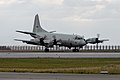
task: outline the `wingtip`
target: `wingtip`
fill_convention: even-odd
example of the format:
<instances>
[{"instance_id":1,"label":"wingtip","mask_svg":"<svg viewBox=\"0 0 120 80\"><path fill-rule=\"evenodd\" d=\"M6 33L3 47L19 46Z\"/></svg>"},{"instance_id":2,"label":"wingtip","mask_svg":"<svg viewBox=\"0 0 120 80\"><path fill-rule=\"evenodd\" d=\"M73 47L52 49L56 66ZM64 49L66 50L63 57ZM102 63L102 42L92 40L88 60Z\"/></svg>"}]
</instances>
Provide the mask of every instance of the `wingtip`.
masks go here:
<instances>
[{"instance_id":1,"label":"wingtip","mask_svg":"<svg viewBox=\"0 0 120 80\"><path fill-rule=\"evenodd\" d=\"M17 29L16 32L19 32Z\"/></svg>"},{"instance_id":2,"label":"wingtip","mask_svg":"<svg viewBox=\"0 0 120 80\"><path fill-rule=\"evenodd\" d=\"M23 31L16 30L16 32L21 32Z\"/></svg>"},{"instance_id":3,"label":"wingtip","mask_svg":"<svg viewBox=\"0 0 120 80\"><path fill-rule=\"evenodd\" d=\"M18 39L13 39L16 41L18 41Z\"/></svg>"}]
</instances>

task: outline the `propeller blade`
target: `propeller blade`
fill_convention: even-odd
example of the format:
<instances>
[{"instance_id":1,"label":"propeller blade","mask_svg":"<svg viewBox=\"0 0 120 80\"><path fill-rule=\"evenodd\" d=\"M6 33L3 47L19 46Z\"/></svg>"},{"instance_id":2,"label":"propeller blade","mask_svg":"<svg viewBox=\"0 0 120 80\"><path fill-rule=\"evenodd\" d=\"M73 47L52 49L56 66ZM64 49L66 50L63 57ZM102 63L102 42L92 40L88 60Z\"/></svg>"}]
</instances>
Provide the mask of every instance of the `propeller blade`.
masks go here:
<instances>
[{"instance_id":1,"label":"propeller blade","mask_svg":"<svg viewBox=\"0 0 120 80\"><path fill-rule=\"evenodd\" d=\"M96 47L98 50L98 43L96 43Z\"/></svg>"},{"instance_id":2,"label":"propeller blade","mask_svg":"<svg viewBox=\"0 0 120 80\"><path fill-rule=\"evenodd\" d=\"M43 38L44 39L48 38L47 37L46 34Z\"/></svg>"},{"instance_id":3,"label":"propeller blade","mask_svg":"<svg viewBox=\"0 0 120 80\"><path fill-rule=\"evenodd\" d=\"M100 35L101 34L97 34L97 38L99 39Z\"/></svg>"}]
</instances>

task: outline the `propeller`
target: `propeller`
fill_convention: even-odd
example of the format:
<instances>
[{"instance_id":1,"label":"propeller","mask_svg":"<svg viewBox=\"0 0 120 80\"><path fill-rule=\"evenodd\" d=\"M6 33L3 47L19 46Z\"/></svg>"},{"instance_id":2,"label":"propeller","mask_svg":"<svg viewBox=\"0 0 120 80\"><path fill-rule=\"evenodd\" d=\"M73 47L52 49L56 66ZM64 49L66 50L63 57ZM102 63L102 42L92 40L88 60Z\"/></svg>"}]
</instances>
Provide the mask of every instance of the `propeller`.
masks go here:
<instances>
[{"instance_id":1,"label":"propeller","mask_svg":"<svg viewBox=\"0 0 120 80\"><path fill-rule=\"evenodd\" d=\"M100 39L100 34L97 34L97 37L93 38L90 38L86 40L86 42L92 44L96 44L96 48L98 49L98 45L99 43L103 43L105 41L110 41L108 39L104 39L100 40L99 37Z\"/></svg>"},{"instance_id":2,"label":"propeller","mask_svg":"<svg viewBox=\"0 0 120 80\"><path fill-rule=\"evenodd\" d=\"M46 34L44 37L40 37L38 34L37 37L40 41L40 44L44 46L45 46L45 42L43 41L47 38Z\"/></svg>"},{"instance_id":3,"label":"propeller","mask_svg":"<svg viewBox=\"0 0 120 80\"><path fill-rule=\"evenodd\" d=\"M98 44L100 43L99 38L100 38L100 34L97 34L96 43L96 47L98 50Z\"/></svg>"},{"instance_id":4,"label":"propeller","mask_svg":"<svg viewBox=\"0 0 120 80\"><path fill-rule=\"evenodd\" d=\"M48 45L49 47L53 47L53 45L57 45L58 40L57 42L56 37L54 34L52 37L52 39L49 43Z\"/></svg>"},{"instance_id":5,"label":"propeller","mask_svg":"<svg viewBox=\"0 0 120 80\"><path fill-rule=\"evenodd\" d=\"M100 35L101 34L97 34L97 38L99 39Z\"/></svg>"},{"instance_id":6,"label":"propeller","mask_svg":"<svg viewBox=\"0 0 120 80\"><path fill-rule=\"evenodd\" d=\"M44 39L45 38L40 38L40 44L44 46L45 46Z\"/></svg>"},{"instance_id":7,"label":"propeller","mask_svg":"<svg viewBox=\"0 0 120 80\"><path fill-rule=\"evenodd\" d=\"M57 45L57 42L55 34L53 37L53 45Z\"/></svg>"},{"instance_id":8,"label":"propeller","mask_svg":"<svg viewBox=\"0 0 120 80\"><path fill-rule=\"evenodd\" d=\"M104 39L100 40L99 37L100 39L100 34L97 34L96 43L96 47L98 50L98 45L99 43L103 43L105 41L109 41L109 39Z\"/></svg>"},{"instance_id":9,"label":"propeller","mask_svg":"<svg viewBox=\"0 0 120 80\"><path fill-rule=\"evenodd\" d=\"M99 40L100 36L100 34L97 34L96 43L96 48L98 49Z\"/></svg>"}]
</instances>

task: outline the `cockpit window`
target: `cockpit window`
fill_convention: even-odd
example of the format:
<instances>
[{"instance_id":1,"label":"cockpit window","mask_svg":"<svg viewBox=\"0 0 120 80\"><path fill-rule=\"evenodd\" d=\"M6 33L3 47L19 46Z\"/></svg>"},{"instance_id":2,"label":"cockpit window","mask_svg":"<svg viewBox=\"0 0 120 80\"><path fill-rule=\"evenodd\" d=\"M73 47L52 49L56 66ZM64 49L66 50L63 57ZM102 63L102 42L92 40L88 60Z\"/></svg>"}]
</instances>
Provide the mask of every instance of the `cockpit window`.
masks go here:
<instances>
[{"instance_id":1,"label":"cockpit window","mask_svg":"<svg viewBox=\"0 0 120 80\"><path fill-rule=\"evenodd\" d=\"M82 37L76 36L75 39L77 40L84 39Z\"/></svg>"}]
</instances>

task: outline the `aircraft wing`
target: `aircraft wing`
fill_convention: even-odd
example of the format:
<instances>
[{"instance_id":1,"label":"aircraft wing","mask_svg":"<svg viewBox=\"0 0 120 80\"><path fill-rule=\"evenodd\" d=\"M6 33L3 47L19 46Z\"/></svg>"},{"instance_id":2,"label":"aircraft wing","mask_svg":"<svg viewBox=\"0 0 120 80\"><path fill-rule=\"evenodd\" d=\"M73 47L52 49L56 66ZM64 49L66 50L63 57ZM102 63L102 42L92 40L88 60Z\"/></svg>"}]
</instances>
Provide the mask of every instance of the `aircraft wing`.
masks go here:
<instances>
[{"instance_id":1,"label":"aircraft wing","mask_svg":"<svg viewBox=\"0 0 120 80\"><path fill-rule=\"evenodd\" d=\"M27 34L34 35L36 35L36 33L31 32L19 31L17 30L16 32Z\"/></svg>"},{"instance_id":2,"label":"aircraft wing","mask_svg":"<svg viewBox=\"0 0 120 80\"><path fill-rule=\"evenodd\" d=\"M109 39L102 39L104 40L100 40L100 42L109 41Z\"/></svg>"},{"instance_id":3,"label":"aircraft wing","mask_svg":"<svg viewBox=\"0 0 120 80\"><path fill-rule=\"evenodd\" d=\"M103 41L109 41L109 39L102 39L104 40L100 40Z\"/></svg>"},{"instance_id":4,"label":"aircraft wing","mask_svg":"<svg viewBox=\"0 0 120 80\"><path fill-rule=\"evenodd\" d=\"M23 40L17 39L13 39L16 41L22 41L24 43L36 45L40 45L40 43L33 41Z\"/></svg>"}]
</instances>

